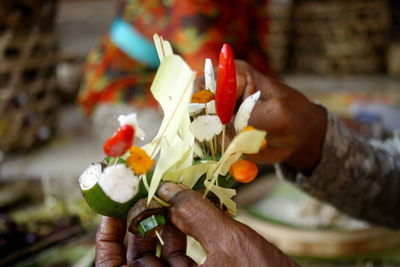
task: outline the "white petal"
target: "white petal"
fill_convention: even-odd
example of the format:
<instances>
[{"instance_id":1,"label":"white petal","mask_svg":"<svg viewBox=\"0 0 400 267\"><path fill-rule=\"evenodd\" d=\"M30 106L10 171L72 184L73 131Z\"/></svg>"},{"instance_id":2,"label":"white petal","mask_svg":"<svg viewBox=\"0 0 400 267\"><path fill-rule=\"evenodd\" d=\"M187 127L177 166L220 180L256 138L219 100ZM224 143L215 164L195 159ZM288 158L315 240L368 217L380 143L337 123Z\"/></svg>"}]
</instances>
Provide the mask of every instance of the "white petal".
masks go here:
<instances>
[{"instance_id":1,"label":"white petal","mask_svg":"<svg viewBox=\"0 0 400 267\"><path fill-rule=\"evenodd\" d=\"M212 62L210 58L206 58L205 61L204 73L205 81L205 85L207 90L209 90L214 93L216 92L216 84L213 67Z\"/></svg>"},{"instance_id":2,"label":"white petal","mask_svg":"<svg viewBox=\"0 0 400 267\"><path fill-rule=\"evenodd\" d=\"M81 175L79 179L79 183L82 190L87 190L93 187L98 181L99 177L100 177L102 172L102 168L101 163L94 163L89 166Z\"/></svg>"},{"instance_id":3,"label":"white petal","mask_svg":"<svg viewBox=\"0 0 400 267\"><path fill-rule=\"evenodd\" d=\"M145 133L139 126L136 113L130 113L132 114L125 115L121 115L118 117L118 121L119 121L121 126L127 125L131 125L135 130L135 136L136 136L142 140L145 138Z\"/></svg>"},{"instance_id":4,"label":"white petal","mask_svg":"<svg viewBox=\"0 0 400 267\"><path fill-rule=\"evenodd\" d=\"M246 98L240 106L235 119L234 125L236 132L239 132L248 125L248 121L250 117L252 111L254 107L260 96L260 91L257 91L257 92L250 96Z\"/></svg>"},{"instance_id":5,"label":"white petal","mask_svg":"<svg viewBox=\"0 0 400 267\"><path fill-rule=\"evenodd\" d=\"M200 103L190 103L189 106L189 113L190 115L194 115L200 113L205 107L205 105Z\"/></svg>"},{"instance_id":6,"label":"white petal","mask_svg":"<svg viewBox=\"0 0 400 267\"><path fill-rule=\"evenodd\" d=\"M205 108L205 105L207 105L207 110L208 114L216 114L215 101L216 100L211 100L211 101L205 104L201 103L190 103L189 106L189 114L192 115L198 114L202 112Z\"/></svg>"},{"instance_id":7,"label":"white petal","mask_svg":"<svg viewBox=\"0 0 400 267\"><path fill-rule=\"evenodd\" d=\"M202 149L198 143L194 143L193 150L194 154L200 158L203 158L205 156L202 150Z\"/></svg>"},{"instance_id":8,"label":"white petal","mask_svg":"<svg viewBox=\"0 0 400 267\"><path fill-rule=\"evenodd\" d=\"M215 100L213 100L211 101L206 104L207 106L208 115L209 114L216 114Z\"/></svg>"},{"instance_id":9,"label":"white petal","mask_svg":"<svg viewBox=\"0 0 400 267\"><path fill-rule=\"evenodd\" d=\"M135 176L131 170L127 168L124 164L116 164L118 165L106 167L98 182L98 183L108 197L109 197L114 201L120 203L124 203L130 200L137 194L139 187L139 177Z\"/></svg>"},{"instance_id":10,"label":"white petal","mask_svg":"<svg viewBox=\"0 0 400 267\"><path fill-rule=\"evenodd\" d=\"M208 141L212 140L214 136L219 134L222 130L222 124L220 120L217 116L213 115L202 115L204 116L200 116L193 121L190 126L190 129L193 134L197 140L201 142L205 140Z\"/></svg>"}]
</instances>

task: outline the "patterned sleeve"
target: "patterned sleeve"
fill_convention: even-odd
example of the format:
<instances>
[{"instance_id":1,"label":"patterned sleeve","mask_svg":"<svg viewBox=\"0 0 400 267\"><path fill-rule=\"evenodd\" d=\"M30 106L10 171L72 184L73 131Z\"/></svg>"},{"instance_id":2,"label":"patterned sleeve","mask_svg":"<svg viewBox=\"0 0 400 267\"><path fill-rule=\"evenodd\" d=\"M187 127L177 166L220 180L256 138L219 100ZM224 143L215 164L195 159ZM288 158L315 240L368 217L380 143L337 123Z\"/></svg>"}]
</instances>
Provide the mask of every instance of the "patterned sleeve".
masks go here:
<instances>
[{"instance_id":1,"label":"patterned sleeve","mask_svg":"<svg viewBox=\"0 0 400 267\"><path fill-rule=\"evenodd\" d=\"M371 222L393 228L400 228L400 137L398 133L392 138L385 141L369 140L363 139L353 133L340 123L334 115L328 113L328 125L321 159L318 165L310 176L299 173L284 164L275 165L278 176L292 182L305 191L317 198L330 203L351 216Z\"/></svg>"}]
</instances>

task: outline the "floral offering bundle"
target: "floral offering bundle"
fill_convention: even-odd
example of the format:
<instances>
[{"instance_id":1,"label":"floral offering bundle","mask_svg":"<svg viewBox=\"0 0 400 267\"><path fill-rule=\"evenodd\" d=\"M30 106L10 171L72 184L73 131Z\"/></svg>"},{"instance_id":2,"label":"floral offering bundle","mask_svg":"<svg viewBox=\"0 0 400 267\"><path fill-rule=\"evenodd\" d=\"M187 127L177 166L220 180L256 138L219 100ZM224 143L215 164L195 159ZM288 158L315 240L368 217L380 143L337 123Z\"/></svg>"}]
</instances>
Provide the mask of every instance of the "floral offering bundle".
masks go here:
<instances>
[{"instance_id":1,"label":"floral offering bundle","mask_svg":"<svg viewBox=\"0 0 400 267\"><path fill-rule=\"evenodd\" d=\"M115 218L126 218L129 210L140 199L147 198L143 210L138 211L129 230L146 236L154 233L165 222L162 207L169 205L156 196L156 192L161 182L166 181L182 184L194 190L201 191L205 196L214 199L220 208L226 209L232 214L236 214L236 205L232 198L236 193L231 187L235 181L247 183L256 177L258 170L256 164L243 159L243 154L255 154L266 145L266 132L255 129L247 124L253 108L260 96L259 91L245 99L240 106L234 120L235 136L225 149L225 127L231 121L235 107L237 94L236 89L236 74L233 54L228 44L223 45L220 55L217 81L215 81L211 59L205 59L205 89L193 94L193 86L196 75L180 56L173 54L170 43L154 34L155 45L161 62L151 87L151 92L162 108L164 116L157 134L152 141L141 147L133 145L135 137L143 139L146 135L139 125L136 114L119 115L120 128L105 142L103 148L106 155L104 161L92 164L84 171L79 180L81 190L89 206L98 213Z\"/></svg>"}]
</instances>

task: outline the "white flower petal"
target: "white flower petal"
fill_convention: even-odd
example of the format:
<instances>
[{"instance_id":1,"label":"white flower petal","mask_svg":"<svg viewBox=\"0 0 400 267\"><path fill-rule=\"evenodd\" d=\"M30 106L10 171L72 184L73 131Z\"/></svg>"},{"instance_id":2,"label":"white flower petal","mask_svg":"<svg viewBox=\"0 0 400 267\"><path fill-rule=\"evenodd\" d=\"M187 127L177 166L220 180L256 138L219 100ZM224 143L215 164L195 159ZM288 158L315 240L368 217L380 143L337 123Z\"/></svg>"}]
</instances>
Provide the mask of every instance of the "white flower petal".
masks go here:
<instances>
[{"instance_id":1,"label":"white flower petal","mask_svg":"<svg viewBox=\"0 0 400 267\"><path fill-rule=\"evenodd\" d=\"M213 100L211 101L206 104L207 106L208 115L209 114L216 114L215 100Z\"/></svg>"},{"instance_id":2,"label":"white flower petal","mask_svg":"<svg viewBox=\"0 0 400 267\"><path fill-rule=\"evenodd\" d=\"M204 115L198 117L191 123L190 128L191 131L195 137L195 138L201 142L205 140L208 141L212 140L214 136L219 134L222 130L222 124L220 120L217 116L213 115Z\"/></svg>"},{"instance_id":3,"label":"white flower petal","mask_svg":"<svg viewBox=\"0 0 400 267\"><path fill-rule=\"evenodd\" d=\"M137 193L139 189L139 177L135 176L131 170L127 168L124 164L119 164L105 168L100 178L99 179L98 183L107 196L111 198L114 201L120 203L125 203L132 199Z\"/></svg>"},{"instance_id":4,"label":"white flower petal","mask_svg":"<svg viewBox=\"0 0 400 267\"><path fill-rule=\"evenodd\" d=\"M210 58L206 58L205 61L204 73L205 81L205 85L207 90L209 90L214 93L216 92L216 84L213 67L212 62Z\"/></svg>"},{"instance_id":5,"label":"white flower petal","mask_svg":"<svg viewBox=\"0 0 400 267\"><path fill-rule=\"evenodd\" d=\"M236 132L239 132L248 125L248 121L250 117L252 111L254 107L260 96L261 91L257 91L257 92L250 96L246 98L240 106L235 119L234 125Z\"/></svg>"},{"instance_id":6,"label":"white flower petal","mask_svg":"<svg viewBox=\"0 0 400 267\"><path fill-rule=\"evenodd\" d=\"M207 108L208 114L216 114L215 101L216 100L211 100L211 101L205 104L199 103L190 103L189 106L189 114L192 115L198 114L204 110L205 109L205 105L207 105Z\"/></svg>"},{"instance_id":7,"label":"white flower petal","mask_svg":"<svg viewBox=\"0 0 400 267\"><path fill-rule=\"evenodd\" d=\"M131 125L135 130L135 136L136 136L142 140L146 137L145 133L139 126L136 113L130 113L132 114L125 115L121 115L118 117L118 121L119 121L121 126L127 125Z\"/></svg>"},{"instance_id":8,"label":"white flower petal","mask_svg":"<svg viewBox=\"0 0 400 267\"><path fill-rule=\"evenodd\" d=\"M100 163L94 163L89 166L81 175L79 179L79 183L82 190L86 190L90 189L97 183L99 178L101 175L102 171L102 167Z\"/></svg>"},{"instance_id":9,"label":"white flower petal","mask_svg":"<svg viewBox=\"0 0 400 267\"><path fill-rule=\"evenodd\" d=\"M194 115L200 113L203 109L204 111L205 106L204 104L198 103L190 103L189 106L189 113L190 115Z\"/></svg>"},{"instance_id":10,"label":"white flower petal","mask_svg":"<svg viewBox=\"0 0 400 267\"><path fill-rule=\"evenodd\" d=\"M202 150L202 149L198 143L194 143L193 147L193 151L196 156L200 158L203 158L205 156Z\"/></svg>"}]
</instances>

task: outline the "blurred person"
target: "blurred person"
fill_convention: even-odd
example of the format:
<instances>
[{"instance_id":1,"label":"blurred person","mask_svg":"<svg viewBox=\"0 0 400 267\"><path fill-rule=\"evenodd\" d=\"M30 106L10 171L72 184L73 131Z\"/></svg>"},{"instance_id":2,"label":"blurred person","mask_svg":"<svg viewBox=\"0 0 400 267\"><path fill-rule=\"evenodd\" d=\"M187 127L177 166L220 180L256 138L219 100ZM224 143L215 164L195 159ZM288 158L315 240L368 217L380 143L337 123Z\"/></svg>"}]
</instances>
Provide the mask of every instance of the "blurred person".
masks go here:
<instances>
[{"instance_id":1,"label":"blurred person","mask_svg":"<svg viewBox=\"0 0 400 267\"><path fill-rule=\"evenodd\" d=\"M267 58L265 53L268 24L266 10L268 0L223 0L219 1L205 0L174 0L170 1L154 0L119 0L117 15L108 33L102 39L98 47L93 50L88 56L86 65L84 69L84 76L78 100L88 115L100 103L115 103L119 102L132 104L136 107L154 107L158 105L151 95L149 88L159 62L156 50L153 44L153 35L156 33L172 43L175 52L183 57L190 67L201 74L203 69L205 58L211 58L216 64L222 42L229 42L237 58L246 60L259 70L266 73L270 71Z\"/></svg>"}]
</instances>

